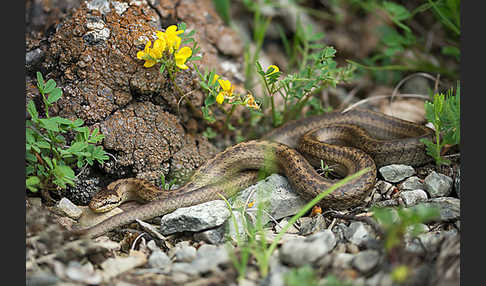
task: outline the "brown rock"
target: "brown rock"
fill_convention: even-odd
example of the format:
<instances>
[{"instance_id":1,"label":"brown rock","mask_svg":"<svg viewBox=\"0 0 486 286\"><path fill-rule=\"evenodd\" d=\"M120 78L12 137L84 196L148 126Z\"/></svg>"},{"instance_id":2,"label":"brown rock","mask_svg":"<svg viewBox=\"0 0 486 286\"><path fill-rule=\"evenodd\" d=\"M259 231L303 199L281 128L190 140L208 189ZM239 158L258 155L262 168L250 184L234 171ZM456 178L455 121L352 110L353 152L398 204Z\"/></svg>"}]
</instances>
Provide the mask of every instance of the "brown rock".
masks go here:
<instances>
[{"instance_id":1,"label":"brown rock","mask_svg":"<svg viewBox=\"0 0 486 286\"><path fill-rule=\"evenodd\" d=\"M100 125L101 132L105 135L104 144L105 148L119 151L118 162L121 166L133 166L133 170L137 175L137 177L150 180L155 180L160 176L159 172L161 171L167 174L169 167L169 159L177 152L181 149L184 144L184 132L183 128L179 123L177 117L164 111L161 107L148 102L137 102L131 104L125 109L116 112Z\"/></svg>"}]
</instances>

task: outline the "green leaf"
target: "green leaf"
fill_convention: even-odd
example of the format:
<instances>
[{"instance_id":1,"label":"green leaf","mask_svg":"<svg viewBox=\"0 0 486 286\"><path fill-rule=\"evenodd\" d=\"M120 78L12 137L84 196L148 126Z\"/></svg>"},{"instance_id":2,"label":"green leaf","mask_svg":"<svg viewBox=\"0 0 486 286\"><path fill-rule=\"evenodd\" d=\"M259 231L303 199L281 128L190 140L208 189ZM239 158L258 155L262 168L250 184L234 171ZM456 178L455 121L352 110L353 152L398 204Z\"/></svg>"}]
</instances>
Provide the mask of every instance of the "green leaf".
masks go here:
<instances>
[{"instance_id":1,"label":"green leaf","mask_svg":"<svg viewBox=\"0 0 486 286\"><path fill-rule=\"evenodd\" d=\"M33 163L37 163L37 157L30 152L26 152L26 161Z\"/></svg>"},{"instance_id":2,"label":"green leaf","mask_svg":"<svg viewBox=\"0 0 486 286\"><path fill-rule=\"evenodd\" d=\"M37 85L41 93L44 93L45 84L44 81L42 74L39 72L36 73L37 81Z\"/></svg>"},{"instance_id":3,"label":"green leaf","mask_svg":"<svg viewBox=\"0 0 486 286\"><path fill-rule=\"evenodd\" d=\"M69 184L74 186L74 181L75 176L74 172L69 166L65 165L57 165L53 171L53 173L56 179L53 182L59 186L63 188L66 188L66 184Z\"/></svg>"},{"instance_id":4,"label":"green leaf","mask_svg":"<svg viewBox=\"0 0 486 286\"><path fill-rule=\"evenodd\" d=\"M36 142L32 145L35 145L42 149L51 149L51 144L46 141L42 140Z\"/></svg>"},{"instance_id":5,"label":"green leaf","mask_svg":"<svg viewBox=\"0 0 486 286\"><path fill-rule=\"evenodd\" d=\"M26 142L31 144L35 142L36 140L34 134L35 134L33 130L29 129L26 129Z\"/></svg>"},{"instance_id":6,"label":"green leaf","mask_svg":"<svg viewBox=\"0 0 486 286\"><path fill-rule=\"evenodd\" d=\"M36 122L38 118L38 113L37 111L34 103L33 100L30 100L27 105L27 110L31 116L33 121Z\"/></svg>"},{"instance_id":7,"label":"green leaf","mask_svg":"<svg viewBox=\"0 0 486 286\"><path fill-rule=\"evenodd\" d=\"M59 88L54 88L49 94L47 100L48 103L51 104L59 100L62 95L62 90Z\"/></svg>"},{"instance_id":8,"label":"green leaf","mask_svg":"<svg viewBox=\"0 0 486 286\"><path fill-rule=\"evenodd\" d=\"M48 166L50 169L54 169L53 163L50 157L43 155L41 156L42 158Z\"/></svg>"},{"instance_id":9,"label":"green leaf","mask_svg":"<svg viewBox=\"0 0 486 286\"><path fill-rule=\"evenodd\" d=\"M213 105L216 101L215 95L214 97L212 94L210 94L206 97L204 102L206 107L209 106Z\"/></svg>"},{"instance_id":10,"label":"green leaf","mask_svg":"<svg viewBox=\"0 0 486 286\"><path fill-rule=\"evenodd\" d=\"M83 125L84 123L85 122L81 119L77 119L73 121L72 124L73 127L79 127Z\"/></svg>"},{"instance_id":11,"label":"green leaf","mask_svg":"<svg viewBox=\"0 0 486 286\"><path fill-rule=\"evenodd\" d=\"M84 150L88 147L89 144L86 142L76 142L71 145L66 151L67 152L75 154L80 152Z\"/></svg>"},{"instance_id":12,"label":"green leaf","mask_svg":"<svg viewBox=\"0 0 486 286\"><path fill-rule=\"evenodd\" d=\"M30 190L32 192L37 192L37 187L38 187L40 183L40 179L36 176L31 176L26 179L26 188Z\"/></svg>"},{"instance_id":13,"label":"green leaf","mask_svg":"<svg viewBox=\"0 0 486 286\"><path fill-rule=\"evenodd\" d=\"M166 67L165 63L162 63L160 67L159 72L160 74L164 74L163 73Z\"/></svg>"},{"instance_id":14,"label":"green leaf","mask_svg":"<svg viewBox=\"0 0 486 286\"><path fill-rule=\"evenodd\" d=\"M399 4L392 2L387 1L383 3L383 8L390 13L393 18L399 21L408 19L411 15L411 13L403 6Z\"/></svg>"},{"instance_id":15,"label":"green leaf","mask_svg":"<svg viewBox=\"0 0 486 286\"><path fill-rule=\"evenodd\" d=\"M44 89L44 93L47 94L51 92L56 86L56 82L52 79L49 79L46 83Z\"/></svg>"},{"instance_id":16,"label":"green leaf","mask_svg":"<svg viewBox=\"0 0 486 286\"><path fill-rule=\"evenodd\" d=\"M458 61L460 57L460 49L456 47L452 46L445 46L441 48L441 53L445 55L455 56Z\"/></svg>"},{"instance_id":17,"label":"green leaf","mask_svg":"<svg viewBox=\"0 0 486 286\"><path fill-rule=\"evenodd\" d=\"M58 132L60 131L58 124L56 120L57 119L47 118L41 118L43 119L39 119L39 122L40 126L48 130Z\"/></svg>"},{"instance_id":18,"label":"green leaf","mask_svg":"<svg viewBox=\"0 0 486 286\"><path fill-rule=\"evenodd\" d=\"M201 109L203 113L203 118L210 123L212 123L216 121L216 119L212 116L208 107L204 106L202 106Z\"/></svg>"},{"instance_id":19,"label":"green leaf","mask_svg":"<svg viewBox=\"0 0 486 286\"><path fill-rule=\"evenodd\" d=\"M206 90L207 90L211 89L209 87L205 82L201 81L199 83L202 88Z\"/></svg>"}]
</instances>

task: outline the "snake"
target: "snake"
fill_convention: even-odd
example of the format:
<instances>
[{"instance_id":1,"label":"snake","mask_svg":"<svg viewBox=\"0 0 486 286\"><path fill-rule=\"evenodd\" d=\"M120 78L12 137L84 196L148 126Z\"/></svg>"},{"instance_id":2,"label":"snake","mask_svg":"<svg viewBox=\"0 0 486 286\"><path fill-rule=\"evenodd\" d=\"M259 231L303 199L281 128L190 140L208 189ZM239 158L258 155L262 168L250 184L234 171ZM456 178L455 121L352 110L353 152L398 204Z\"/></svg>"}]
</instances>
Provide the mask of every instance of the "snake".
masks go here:
<instances>
[{"instance_id":1,"label":"snake","mask_svg":"<svg viewBox=\"0 0 486 286\"><path fill-rule=\"evenodd\" d=\"M325 178L314 168L321 160L328 165L337 165L336 172L343 176L352 174L369 167L369 171L339 187L318 202L318 206L339 210L360 206L374 187L377 175L377 168L390 164L406 164L416 166L425 164L433 160L426 152L426 147L421 139L433 139L434 131L425 126L371 110L354 108L344 113L340 111L333 111L292 121L272 130L260 139L243 142L229 147L201 165L194 173L188 182L175 190L169 191L162 190L145 180L136 178L125 178L114 181L94 196L88 206L95 211L100 212L109 210L128 200L140 198L147 203L111 217L93 226L82 228L74 228L72 232L81 236L94 238L137 219L144 220L167 214L179 208L191 206L214 200L233 197L240 191L256 183L261 177L261 170L266 174L278 173L286 176L293 189L304 199L311 200L319 194L332 186L336 180Z\"/></svg>"}]
</instances>

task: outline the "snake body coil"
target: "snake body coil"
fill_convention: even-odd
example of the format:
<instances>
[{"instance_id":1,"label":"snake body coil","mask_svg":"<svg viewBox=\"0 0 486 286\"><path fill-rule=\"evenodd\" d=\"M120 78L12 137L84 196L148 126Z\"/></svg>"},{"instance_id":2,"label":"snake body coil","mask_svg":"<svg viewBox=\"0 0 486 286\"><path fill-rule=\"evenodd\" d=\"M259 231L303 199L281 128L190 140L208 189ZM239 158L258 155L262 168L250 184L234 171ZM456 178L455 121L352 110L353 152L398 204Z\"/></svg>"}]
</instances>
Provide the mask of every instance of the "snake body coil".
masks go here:
<instances>
[{"instance_id":1,"label":"snake body coil","mask_svg":"<svg viewBox=\"0 0 486 286\"><path fill-rule=\"evenodd\" d=\"M152 185L140 179L121 179L114 182L92 199L90 207L94 209L100 209L112 202L118 204L127 199L132 199L130 193L134 190L145 195L144 199L151 202L134 209L116 215L92 227L72 231L90 237L95 237L137 219L146 219L172 212L177 208L190 206L213 200L220 199L219 194L229 198L241 190L255 183L258 178L258 170L263 168L269 173L280 173L286 176L295 190L306 199L311 199L331 186L333 182L324 178L318 174L309 162L318 162L322 159L327 164L338 164L344 168L344 175L354 173L368 166L371 171L337 189L319 202L321 206L339 209L352 207L360 204L373 187L376 177L376 168L387 164L398 163L413 165L424 164L432 159L425 154L425 145L419 141L423 138L432 138L433 130L417 124L368 110L355 109L346 113L332 112L287 123L269 133L261 140L244 142L228 148L201 166L184 186L174 191L162 192Z\"/></svg>"}]
</instances>

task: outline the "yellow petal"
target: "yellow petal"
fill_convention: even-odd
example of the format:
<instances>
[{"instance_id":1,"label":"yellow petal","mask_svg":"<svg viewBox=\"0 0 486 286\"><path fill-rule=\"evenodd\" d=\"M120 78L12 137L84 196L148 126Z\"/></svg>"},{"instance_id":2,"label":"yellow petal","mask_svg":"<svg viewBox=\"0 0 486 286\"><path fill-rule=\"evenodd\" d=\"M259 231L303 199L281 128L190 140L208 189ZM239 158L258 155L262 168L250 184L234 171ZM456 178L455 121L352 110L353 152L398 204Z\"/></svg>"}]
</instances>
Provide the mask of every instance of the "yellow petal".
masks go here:
<instances>
[{"instance_id":1,"label":"yellow petal","mask_svg":"<svg viewBox=\"0 0 486 286\"><path fill-rule=\"evenodd\" d=\"M213 85L214 85L218 79L220 77L218 76L220 75L214 74L212 83L210 84Z\"/></svg>"},{"instance_id":2,"label":"yellow petal","mask_svg":"<svg viewBox=\"0 0 486 286\"><path fill-rule=\"evenodd\" d=\"M177 28L177 27L176 25L172 25L166 28L166 33L172 33L176 32Z\"/></svg>"},{"instance_id":3,"label":"yellow petal","mask_svg":"<svg viewBox=\"0 0 486 286\"><path fill-rule=\"evenodd\" d=\"M161 31L156 31L156 36L160 39L164 39L165 41L165 33Z\"/></svg>"},{"instance_id":4,"label":"yellow petal","mask_svg":"<svg viewBox=\"0 0 486 286\"><path fill-rule=\"evenodd\" d=\"M152 44L150 40L146 43L144 50L145 53L148 54L150 50L150 47Z\"/></svg>"},{"instance_id":5,"label":"yellow petal","mask_svg":"<svg viewBox=\"0 0 486 286\"><path fill-rule=\"evenodd\" d=\"M177 35L180 34L184 32L184 30L181 30L177 31L177 27L176 25L173 25L169 26L166 30L166 32L167 34L171 33L169 34L173 34Z\"/></svg>"},{"instance_id":6,"label":"yellow petal","mask_svg":"<svg viewBox=\"0 0 486 286\"><path fill-rule=\"evenodd\" d=\"M144 59L142 58L146 55L144 51L141 51L137 52L137 58L140 59Z\"/></svg>"},{"instance_id":7,"label":"yellow petal","mask_svg":"<svg viewBox=\"0 0 486 286\"><path fill-rule=\"evenodd\" d=\"M176 63L176 66L183 70L190 68L184 63L180 64Z\"/></svg>"},{"instance_id":8,"label":"yellow petal","mask_svg":"<svg viewBox=\"0 0 486 286\"><path fill-rule=\"evenodd\" d=\"M228 80L223 80L219 79L218 81L220 85L224 91L229 91L231 88L231 82Z\"/></svg>"},{"instance_id":9,"label":"yellow petal","mask_svg":"<svg viewBox=\"0 0 486 286\"><path fill-rule=\"evenodd\" d=\"M216 100L216 101L218 104L222 104L224 100L224 97L223 92L221 92L217 95Z\"/></svg>"},{"instance_id":10,"label":"yellow petal","mask_svg":"<svg viewBox=\"0 0 486 286\"><path fill-rule=\"evenodd\" d=\"M186 59L190 57L192 55L192 51L191 48L187 47L184 47L182 48L176 52L174 56L177 58L182 58Z\"/></svg>"},{"instance_id":11,"label":"yellow petal","mask_svg":"<svg viewBox=\"0 0 486 286\"><path fill-rule=\"evenodd\" d=\"M156 62L152 60L148 60L144 63L144 67L148 68L153 66L157 63Z\"/></svg>"},{"instance_id":12,"label":"yellow petal","mask_svg":"<svg viewBox=\"0 0 486 286\"><path fill-rule=\"evenodd\" d=\"M275 65L270 65L267 70L267 73L272 67L273 69L274 70L267 75L269 75L273 74L277 72L279 72L279 68Z\"/></svg>"},{"instance_id":13,"label":"yellow petal","mask_svg":"<svg viewBox=\"0 0 486 286\"><path fill-rule=\"evenodd\" d=\"M163 39L159 39L155 40L153 49L157 51L157 53L160 53L160 57L162 57L162 55L166 47L166 41Z\"/></svg>"}]
</instances>

